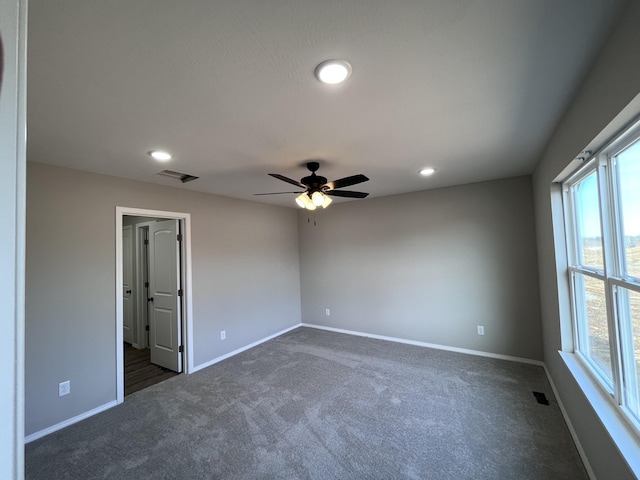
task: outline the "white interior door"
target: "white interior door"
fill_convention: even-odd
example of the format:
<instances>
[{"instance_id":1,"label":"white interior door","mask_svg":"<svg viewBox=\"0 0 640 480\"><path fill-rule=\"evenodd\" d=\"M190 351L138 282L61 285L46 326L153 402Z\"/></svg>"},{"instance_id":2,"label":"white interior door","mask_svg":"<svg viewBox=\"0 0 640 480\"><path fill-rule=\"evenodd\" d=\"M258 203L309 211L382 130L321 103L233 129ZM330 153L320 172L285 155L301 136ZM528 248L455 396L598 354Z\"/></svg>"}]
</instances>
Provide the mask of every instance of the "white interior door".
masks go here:
<instances>
[{"instance_id":1,"label":"white interior door","mask_svg":"<svg viewBox=\"0 0 640 480\"><path fill-rule=\"evenodd\" d=\"M166 220L152 223L149 228L149 339L152 363L177 372L182 372L182 356L179 350L181 343L181 314L178 301L179 277L180 273L178 268L179 250L177 220Z\"/></svg>"},{"instance_id":2,"label":"white interior door","mask_svg":"<svg viewBox=\"0 0 640 480\"><path fill-rule=\"evenodd\" d=\"M133 330L133 247L132 225L122 227L122 251L123 273L123 282L122 286L123 292L123 340L128 343L132 344L134 339Z\"/></svg>"}]
</instances>

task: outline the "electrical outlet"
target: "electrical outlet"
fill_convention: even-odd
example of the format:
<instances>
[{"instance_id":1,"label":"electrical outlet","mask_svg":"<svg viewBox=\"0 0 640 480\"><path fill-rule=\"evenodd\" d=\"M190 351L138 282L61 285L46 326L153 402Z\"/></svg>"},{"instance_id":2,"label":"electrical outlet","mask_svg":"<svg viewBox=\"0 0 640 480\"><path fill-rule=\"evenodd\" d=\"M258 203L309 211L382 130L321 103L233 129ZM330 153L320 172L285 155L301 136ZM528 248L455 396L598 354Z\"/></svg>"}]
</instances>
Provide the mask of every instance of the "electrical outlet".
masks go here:
<instances>
[{"instance_id":1,"label":"electrical outlet","mask_svg":"<svg viewBox=\"0 0 640 480\"><path fill-rule=\"evenodd\" d=\"M328 308L327 307L325 311L326 315L326 316L330 316L330 309Z\"/></svg>"},{"instance_id":2,"label":"electrical outlet","mask_svg":"<svg viewBox=\"0 0 640 480\"><path fill-rule=\"evenodd\" d=\"M226 332L227 331L223 330L220 332L220 336L221 340L225 340L226 338Z\"/></svg>"},{"instance_id":3,"label":"electrical outlet","mask_svg":"<svg viewBox=\"0 0 640 480\"><path fill-rule=\"evenodd\" d=\"M61 397L70 394L70 381L68 380L63 382L59 383L59 397Z\"/></svg>"},{"instance_id":4,"label":"electrical outlet","mask_svg":"<svg viewBox=\"0 0 640 480\"><path fill-rule=\"evenodd\" d=\"M477 334L480 335L484 335L484 326L478 325L477 328Z\"/></svg>"}]
</instances>

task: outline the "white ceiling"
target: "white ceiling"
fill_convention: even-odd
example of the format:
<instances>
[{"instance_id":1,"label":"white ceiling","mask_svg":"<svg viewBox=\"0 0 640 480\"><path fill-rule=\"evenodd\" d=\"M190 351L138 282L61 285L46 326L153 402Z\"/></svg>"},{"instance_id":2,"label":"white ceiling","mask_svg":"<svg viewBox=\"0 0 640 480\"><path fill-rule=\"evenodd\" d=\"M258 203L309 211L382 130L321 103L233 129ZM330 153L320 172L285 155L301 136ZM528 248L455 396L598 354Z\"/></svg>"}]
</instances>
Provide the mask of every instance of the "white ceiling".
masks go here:
<instances>
[{"instance_id":1,"label":"white ceiling","mask_svg":"<svg viewBox=\"0 0 640 480\"><path fill-rule=\"evenodd\" d=\"M621 12L625 0L222 0L218 1L174 0L30 0L28 52L28 160L245 199L295 207L293 194L255 197L251 193L290 191L292 186L266 175L275 172L298 180L309 172L301 165L311 158L321 162L320 174L332 180L361 172L372 181L348 189L371 192L369 198L531 173L551 134ZM346 84L331 87L318 82L312 73L318 62L332 58L347 59L354 71ZM199 176L199 180L184 185L156 176L164 168ZM176 158L162 165L145 154L155 148L168 149ZM427 179L416 174L423 166L434 166L438 173Z\"/></svg>"}]
</instances>

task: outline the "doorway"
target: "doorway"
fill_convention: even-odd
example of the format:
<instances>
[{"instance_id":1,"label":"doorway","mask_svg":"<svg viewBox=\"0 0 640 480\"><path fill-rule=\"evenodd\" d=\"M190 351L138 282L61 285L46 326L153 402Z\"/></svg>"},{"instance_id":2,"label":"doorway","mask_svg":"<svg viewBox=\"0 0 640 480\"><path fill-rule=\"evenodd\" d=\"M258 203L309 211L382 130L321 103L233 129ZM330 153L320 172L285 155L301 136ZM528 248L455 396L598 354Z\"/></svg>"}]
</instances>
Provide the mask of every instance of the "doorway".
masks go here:
<instances>
[{"instance_id":1,"label":"doorway","mask_svg":"<svg viewBox=\"0 0 640 480\"><path fill-rule=\"evenodd\" d=\"M179 373L189 373L193 364L189 341L192 337L191 304L190 215L174 212L155 211L123 207L116 207L116 313L117 403L122 403L125 395L162 381Z\"/></svg>"},{"instance_id":2,"label":"doorway","mask_svg":"<svg viewBox=\"0 0 640 480\"><path fill-rule=\"evenodd\" d=\"M181 297L183 290L181 269L182 243L180 220L124 215L122 228L123 254L123 287L124 392L125 396L165 380L182 372L181 314L182 310Z\"/></svg>"}]
</instances>

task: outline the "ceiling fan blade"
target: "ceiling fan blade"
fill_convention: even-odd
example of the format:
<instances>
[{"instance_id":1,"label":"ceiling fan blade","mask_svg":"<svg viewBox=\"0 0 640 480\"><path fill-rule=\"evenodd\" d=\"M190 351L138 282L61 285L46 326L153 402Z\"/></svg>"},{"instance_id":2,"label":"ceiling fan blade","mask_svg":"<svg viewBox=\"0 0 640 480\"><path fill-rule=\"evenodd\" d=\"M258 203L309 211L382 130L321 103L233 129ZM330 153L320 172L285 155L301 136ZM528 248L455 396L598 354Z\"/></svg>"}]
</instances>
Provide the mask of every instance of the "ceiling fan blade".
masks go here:
<instances>
[{"instance_id":1,"label":"ceiling fan blade","mask_svg":"<svg viewBox=\"0 0 640 480\"><path fill-rule=\"evenodd\" d=\"M359 174L347 177L330 182L325 185L331 190L335 189L349 186L368 181L370 179L362 174Z\"/></svg>"},{"instance_id":2,"label":"ceiling fan blade","mask_svg":"<svg viewBox=\"0 0 640 480\"><path fill-rule=\"evenodd\" d=\"M306 186L295 180L289 178L279 174L268 173L270 174L267 174L273 177L299 187L304 189L308 188Z\"/></svg>"},{"instance_id":3,"label":"ceiling fan blade","mask_svg":"<svg viewBox=\"0 0 640 480\"><path fill-rule=\"evenodd\" d=\"M331 190L323 192L327 195L340 197L359 198L363 198L367 197L370 193L352 191L336 190Z\"/></svg>"},{"instance_id":4,"label":"ceiling fan blade","mask_svg":"<svg viewBox=\"0 0 640 480\"><path fill-rule=\"evenodd\" d=\"M254 196L267 195L289 194L301 194L305 192L299 192L295 191L297 192L281 192L263 193L257 193L253 194Z\"/></svg>"}]
</instances>

